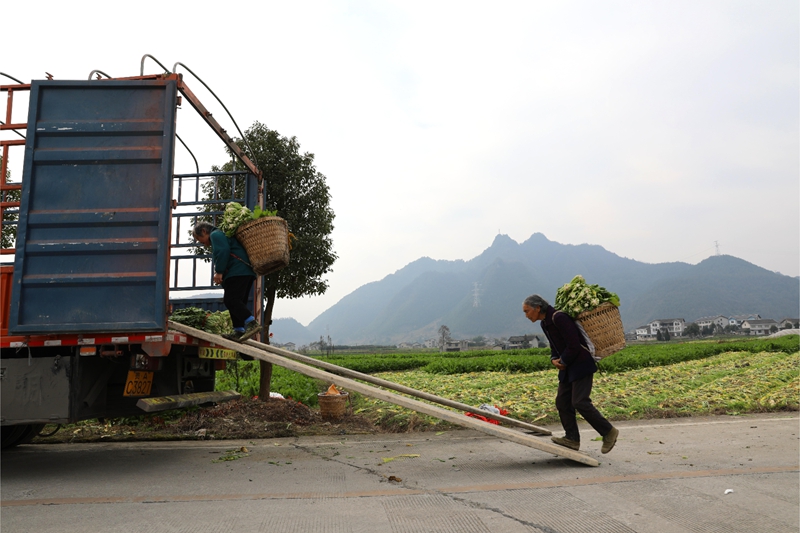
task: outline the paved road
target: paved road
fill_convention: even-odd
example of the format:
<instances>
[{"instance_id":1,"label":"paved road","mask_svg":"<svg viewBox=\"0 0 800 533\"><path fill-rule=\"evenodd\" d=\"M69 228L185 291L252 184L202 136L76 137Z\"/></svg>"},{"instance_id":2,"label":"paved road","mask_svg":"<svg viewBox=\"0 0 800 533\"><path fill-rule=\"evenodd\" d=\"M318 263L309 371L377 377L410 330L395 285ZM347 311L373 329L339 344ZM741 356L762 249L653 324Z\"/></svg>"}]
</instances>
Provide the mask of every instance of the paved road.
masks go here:
<instances>
[{"instance_id":1,"label":"paved road","mask_svg":"<svg viewBox=\"0 0 800 533\"><path fill-rule=\"evenodd\" d=\"M621 435L615 450L602 456L590 427L583 430L584 449L602 462L596 469L468 430L402 435L285 438L268 440L70 445L28 445L2 455L0 524L3 533L24 532L338 532L493 532L671 533L798 532L800 429L797 413L630 422L619 424ZM239 450L235 460L221 461L232 450Z\"/></svg>"}]
</instances>

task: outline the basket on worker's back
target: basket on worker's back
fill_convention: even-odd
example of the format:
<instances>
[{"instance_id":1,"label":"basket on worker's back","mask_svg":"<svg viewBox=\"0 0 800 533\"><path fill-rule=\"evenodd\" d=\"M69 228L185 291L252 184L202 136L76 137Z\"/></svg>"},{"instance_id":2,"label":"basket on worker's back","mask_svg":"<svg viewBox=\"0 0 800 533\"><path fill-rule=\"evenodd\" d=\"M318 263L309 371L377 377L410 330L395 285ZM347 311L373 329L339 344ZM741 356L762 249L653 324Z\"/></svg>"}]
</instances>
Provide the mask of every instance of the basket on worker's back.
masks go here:
<instances>
[{"instance_id":1,"label":"basket on worker's back","mask_svg":"<svg viewBox=\"0 0 800 533\"><path fill-rule=\"evenodd\" d=\"M580 313L576 318L580 323L594 345L596 358L603 358L623 349L625 345L624 329L618 307L610 303L603 303L594 309Z\"/></svg>"},{"instance_id":2,"label":"basket on worker's back","mask_svg":"<svg viewBox=\"0 0 800 533\"><path fill-rule=\"evenodd\" d=\"M244 247L248 255L252 267L256 274L262 276L279 270L289 265L289 235L287 222L282 217L262 217L242 224L238 227L235 234L237 239Z\"/></svg>"}]
</instances>

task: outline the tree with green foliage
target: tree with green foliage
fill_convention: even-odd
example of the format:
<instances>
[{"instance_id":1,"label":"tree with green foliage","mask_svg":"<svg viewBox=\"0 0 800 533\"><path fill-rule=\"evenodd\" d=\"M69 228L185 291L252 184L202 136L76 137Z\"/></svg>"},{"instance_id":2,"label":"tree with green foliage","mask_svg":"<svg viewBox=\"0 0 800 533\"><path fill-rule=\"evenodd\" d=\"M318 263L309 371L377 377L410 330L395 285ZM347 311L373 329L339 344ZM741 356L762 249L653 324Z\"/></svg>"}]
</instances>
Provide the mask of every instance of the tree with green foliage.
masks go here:
<instances>
[{"instance_id":1,"label":"tree with green foliage","mask_svg":"<svg viewBox=\"0 0 800 533\"><path fill-rule=\"evenodd\" d=\"M671 338L669 331L666 328L664 331L663 340L665 341L669 341Z\"/></svg>"},{"instance_id":2,"label":"tree with green foliage","mask_svg":"<svg viewBox=\"0 0 800 533\"><path fill-rule=\"evenodd\" d=\"M256 121L244 134L246 141L233 139L262 172L264 204L266 209L277 210L278 216L285 219L294 238L291 243L290 262L286 268L266 276L262 296L266 305L263 318L268 333L276 298L292 298L323 294L329 286L325 276L338 256L334 253L331 235L333 228L334 213L330 206L330 193L325 177L314 166L314 154L300 151L300 145L296 137L286 137ZM261 362L261 381L259 397L265 400L269 398L272 367L270 363ZM206 199L212 199L215 190L232 187L230 178L210 185L204 191ZM237 158L215 169L221 171L248 170ZM235 186L238 198L244 196L244 180L238 180Z\"/></svg>"},{"instance_id":3,"label":"tree with green foliage","mask_svg":"<svg viewBox=\"0 0 800 533\"><path fill-rule=\"evenodd\" d=\"M658 341L662 341L664 340L662 335L660 330L661 329L657 330L656 340Z\"/></svg>"},{"instance_id":4,"label":"tree with green foliage","mask_svg":"<svg viewBox=\"0 0 800 533\"><path fill-rule=\"evenodd\" d=\"M778 330L778 326L773 324L770 328L770 333L776 333Z\"/></svg>"},{"instance_id":5,"label":"tree with green foliage","mask_svg":"<svg viewBox=\"0 0 800 533\"><path fill-rule=\"evenodd\" d=\"M694 323L689 323L691 324L688 324L684 331L687 336L692 337L696 337L700 335L700 328L698 324Z\"/></svg>"},{"instance_id":6,"label":"tree with green foliage","mask_svg":"<svg viewBox=\"0 0 800 533\"><path fill-rule=\"evenodd\" d=\"M476 346L485 346L486 344L486 340L484 336L478 336L474 337L470 340L471 344L472 344Z\"/></svg>"},{"instance_id":7,"label":"tree with green foliage","mask_svg":"<svg viewBox=\"0 0 800 533\"><path fill-rule=\"evenodd\" d=\"M18 208L7 208L3 210L2 221L2 229L0 237L2 249L11 248L15 246L17 230L17 224L19 217L19 213ZM0 201L4 202L19 202L21 197L21 191L17 189L1 191ZM6 170L6 182L10 182L10 170ZM13 221L13 225L8 223Z\"/></svg>"}]
</instances>

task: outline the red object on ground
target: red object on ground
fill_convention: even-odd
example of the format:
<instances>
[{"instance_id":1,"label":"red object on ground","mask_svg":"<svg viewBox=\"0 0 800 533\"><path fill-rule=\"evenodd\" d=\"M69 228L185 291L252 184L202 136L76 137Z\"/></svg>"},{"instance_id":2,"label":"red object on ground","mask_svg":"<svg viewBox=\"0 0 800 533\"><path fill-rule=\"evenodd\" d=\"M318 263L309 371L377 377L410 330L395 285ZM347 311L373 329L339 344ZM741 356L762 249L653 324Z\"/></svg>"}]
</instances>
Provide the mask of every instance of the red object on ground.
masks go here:
<instances>
[{"instance_id":1,"label":"red object on ground","mask_svg":"<svg viewBox=\"0 0 800 533\"><path fill-rule=\"evenodd\" d=\"M490 419L481 415L476 414L467 412L466 416L472 417L496 425L500 425L500 422L496 420ZM499 407L495 406L499 410L501 415L504 416L508 415L508 411Z\"/></svg>"}]
</instances>

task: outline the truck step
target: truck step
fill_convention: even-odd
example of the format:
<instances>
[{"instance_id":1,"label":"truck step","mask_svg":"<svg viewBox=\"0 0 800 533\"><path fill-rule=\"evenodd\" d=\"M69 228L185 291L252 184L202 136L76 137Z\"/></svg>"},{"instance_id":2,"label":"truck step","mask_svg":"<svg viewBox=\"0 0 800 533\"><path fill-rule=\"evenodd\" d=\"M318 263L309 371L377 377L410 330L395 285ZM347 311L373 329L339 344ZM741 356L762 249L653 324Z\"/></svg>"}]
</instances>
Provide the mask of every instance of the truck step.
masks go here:
<instances>
[{"instance_id":1,"label":"truck step","mask_svg":"<svg viewBox=\"0 0 800 533\"><path fill-rule=\"evenodd\" d=\"M137 407L147 412L154 412L191 406L214 402L215 403L220 403L241 398L241 394L235 391L215 391L213 392L204 392L179 395L157 397L143 398L137 401Z\"/></svg>"}]
</instances>

